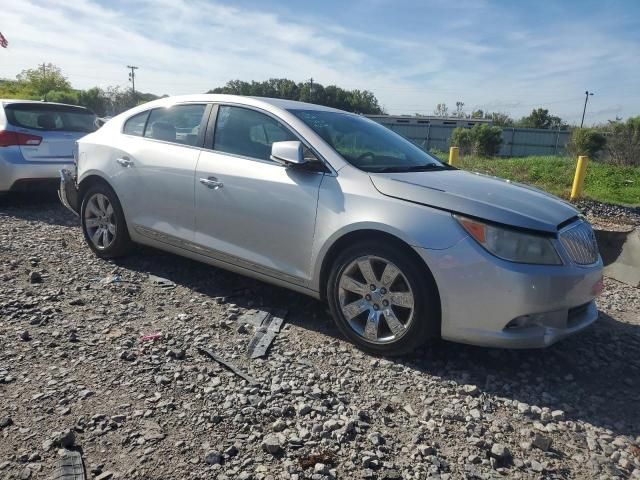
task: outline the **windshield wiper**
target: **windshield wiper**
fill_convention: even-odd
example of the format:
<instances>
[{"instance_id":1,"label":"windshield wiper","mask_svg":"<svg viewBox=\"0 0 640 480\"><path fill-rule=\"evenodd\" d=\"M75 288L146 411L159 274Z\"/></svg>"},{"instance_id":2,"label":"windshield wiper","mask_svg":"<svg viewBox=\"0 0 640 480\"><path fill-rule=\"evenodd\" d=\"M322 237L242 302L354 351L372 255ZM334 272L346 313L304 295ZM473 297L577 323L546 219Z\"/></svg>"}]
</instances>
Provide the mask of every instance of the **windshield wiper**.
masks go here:
<instances>
[{"instance_id":1,"label":"windshield wiper","mask_svg":"<svg viewBox=\"0 0 640 480\"><path fill-rule=\"evenodd\" d=\"M447 170L451 168L445 165L433 164L427 164L425 165L401 166L386 167L379 169L371 171L374 173L394 173L415 172L430 171Z\"/></svg>"}]
</instances>

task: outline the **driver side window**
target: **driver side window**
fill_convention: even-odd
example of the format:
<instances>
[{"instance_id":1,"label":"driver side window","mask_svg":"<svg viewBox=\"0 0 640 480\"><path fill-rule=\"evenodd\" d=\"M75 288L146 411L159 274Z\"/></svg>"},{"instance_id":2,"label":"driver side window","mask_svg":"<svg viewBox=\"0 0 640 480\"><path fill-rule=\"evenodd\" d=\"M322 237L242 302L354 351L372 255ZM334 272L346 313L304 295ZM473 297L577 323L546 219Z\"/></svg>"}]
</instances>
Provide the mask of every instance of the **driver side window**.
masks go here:
<instances>
[{"instance_id":1,"label":"driver side window","mask_svg":"<svg viewBox=\"0 0 640 480\"><path fill-rule=\"evenodd\" d=\"M220 106L218 112L216 123L213 149L217 151L247 157L270 161L271 147L272 143L280 141L294 141L298 139L290 130L272 117L250 109L232 106Z\"/></svg>"}]
</instances>

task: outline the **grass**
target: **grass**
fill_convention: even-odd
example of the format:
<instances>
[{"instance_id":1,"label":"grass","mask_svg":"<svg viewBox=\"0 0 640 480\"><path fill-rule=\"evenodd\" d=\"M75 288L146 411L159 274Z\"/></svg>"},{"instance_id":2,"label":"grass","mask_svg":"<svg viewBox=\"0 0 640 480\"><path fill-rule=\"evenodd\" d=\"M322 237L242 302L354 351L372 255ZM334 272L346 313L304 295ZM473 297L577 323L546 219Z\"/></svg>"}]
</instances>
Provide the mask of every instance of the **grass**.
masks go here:
<instances>
[{"instance_id":1,"label":"grass","mask_svg":"<svg viewBox=\"0 0 640 480\"><path fill-rule=\"evenodd\" d=\"M466 170L475 171L535 186L563 198L569 198L577 160L555 156L536 156L512 158L482 158L466 156L460 158L459 167ZM584 186L583 197L601 202L633 206L640 206L640 167L621 167L590 161L587 168ZM438 154L440 159L447 161L447 154Z\"/></svg>"}]
</instances>

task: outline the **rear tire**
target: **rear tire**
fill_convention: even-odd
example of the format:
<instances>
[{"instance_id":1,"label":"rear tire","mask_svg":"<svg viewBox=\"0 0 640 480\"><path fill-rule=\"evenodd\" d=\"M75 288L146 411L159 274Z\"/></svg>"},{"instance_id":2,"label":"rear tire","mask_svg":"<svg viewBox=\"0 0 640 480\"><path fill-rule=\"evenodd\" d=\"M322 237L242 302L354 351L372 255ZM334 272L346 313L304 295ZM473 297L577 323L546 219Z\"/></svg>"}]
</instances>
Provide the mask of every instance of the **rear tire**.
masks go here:
<instances>
[{"instance_id":1,"label":"rear tire","mask_svg":"<svg viewBox=\"0 0 640 480\"><path fill-rule=\"evenodd\" d=\"M375 354L390 356L406 354L421 346L429 339L439 336L440 316L439 298L434 280L425 265L400 246L378 241L366 241L349 247L339 254L334 263L327 283L327 293L330 310L339 329L346 337L364 351Z\"/></svg>"},{"instance_id":2,"label":"rear tire","mask_svg":"<svg viewBox=\"0 0 640 480\"><path fill-rule=\"evenodd\" d=\"M125 255L130 251L133 245L129 235L123 211L118 198L114 191L107 184L98 183L88 188L83 196L80 215L83 233L86 241L89 246L98 257L105 258L113 258Z\"/></svg>"}]
</instances>

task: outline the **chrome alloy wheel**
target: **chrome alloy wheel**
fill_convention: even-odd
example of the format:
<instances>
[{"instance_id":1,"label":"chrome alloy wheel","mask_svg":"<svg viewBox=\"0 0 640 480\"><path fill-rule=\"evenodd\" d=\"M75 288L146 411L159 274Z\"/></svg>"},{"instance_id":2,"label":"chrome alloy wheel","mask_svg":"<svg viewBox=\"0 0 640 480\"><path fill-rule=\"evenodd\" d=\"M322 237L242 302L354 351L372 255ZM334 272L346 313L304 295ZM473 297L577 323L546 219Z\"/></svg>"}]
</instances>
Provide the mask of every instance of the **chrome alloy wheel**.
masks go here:
<instances>
[{"instance_id":1,"label":"chrome alloy wheel","mask_svg":"<svg viewBox=\"0 0 640 480\"><path fill-rule=\"evenodd\" d=\"M386 259L374 256L362 256L350 263L342 272L338 284L338 297L342 314L354 332L370 343L382 344L397 341L407 332L411 323L414 319L415 299L407 278L396 265Z\"/></svg>"},{"instance_id":2,"label":"chrome alloy wheel","mask_svg":"<svg viewBox=\"0 0 640 480\"><path fill-rule=\"evenodd\" d=\"M100 250L106 249L115 241L116 235L116 222L114 218L114 210L107 196L101 193L96 193L89 198L84 214L84 227L88 237L96 248Z\"/></svg>"}]
</instances>

